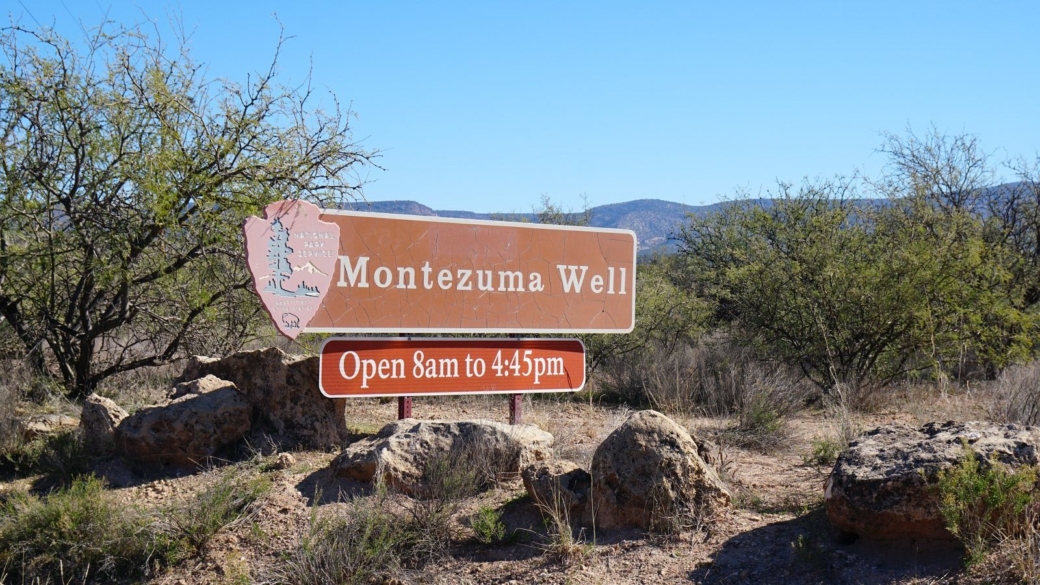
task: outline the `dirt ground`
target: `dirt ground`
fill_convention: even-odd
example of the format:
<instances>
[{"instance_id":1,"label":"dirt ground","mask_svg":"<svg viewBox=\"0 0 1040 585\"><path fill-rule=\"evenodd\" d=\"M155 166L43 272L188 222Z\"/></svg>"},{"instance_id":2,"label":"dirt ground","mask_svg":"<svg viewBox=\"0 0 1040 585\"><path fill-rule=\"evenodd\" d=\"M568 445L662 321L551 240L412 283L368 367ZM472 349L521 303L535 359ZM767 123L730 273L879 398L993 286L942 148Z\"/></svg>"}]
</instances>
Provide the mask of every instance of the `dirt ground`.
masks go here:
<instances>
[{"instance_id":1,"label":"dirt ground","mask_svg":"<svg viewBox=\"0 0 1040 585\"><path fill-rule=\"evenodd\" d=\"M823 486L831 466L805 462L816 438L835 436L835 422L823 410L807 409L790 419L788 437L771 453L745 449L721 439L717 448L719 473L735 495L734 506L677 535L650 535L636 531L597 532L588 526L577 534L583 545L565 560L547 553L545 524L517 478L505 480L491 491L467 502L457 527L451 556L420 571L400 575L401 582L479 584L504 583L604 584L625 583L830 583L847 584L930 583L974 583L973 576L964 574L960 550L924 542L875 543L864 541L842 543L828 524L823 506ZM295 463L285 469L267 469L273 487L254 517L220 531L200 557L177 566L152 583L178 585L263 582L264 569L278 560L280 554L298 544L314 514L332 513L357 498L370 497L371 487L330 476L327 467L335 452L293 452ZM592 404L562 395L525 400L524 420L554 434L556 456L588 464L598 443L632 412L625 406ZM127 505L164 506L201 488L220 475L222 469L180 474L145 473L115 458L101 463L96 470ZM983 401L970 391L939 397L932 392L894 391L884 399L885 407L855 418L862 430L889 421L918 422L980 418ZM413 415L423 419L508 419L505 397L416 398ZM358 437L372 433L396 417L396 403L361 398L348 404L348 427ZM497 546L478 544L464 519L483 504L500 510L508 531L517 537ZM699 436L721 438L730 421L719 419L673 417Z\"/></svg>"}]
</instances>

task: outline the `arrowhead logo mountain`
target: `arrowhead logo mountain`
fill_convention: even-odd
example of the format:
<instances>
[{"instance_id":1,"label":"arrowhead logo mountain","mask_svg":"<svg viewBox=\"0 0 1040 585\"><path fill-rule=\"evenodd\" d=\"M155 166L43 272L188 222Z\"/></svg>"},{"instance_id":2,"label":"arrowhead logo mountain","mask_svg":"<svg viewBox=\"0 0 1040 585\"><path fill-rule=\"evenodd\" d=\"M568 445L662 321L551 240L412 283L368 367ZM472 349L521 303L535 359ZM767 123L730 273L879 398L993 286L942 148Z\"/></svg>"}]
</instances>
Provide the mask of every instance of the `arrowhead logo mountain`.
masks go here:
<instances>
[{"instance_id":1,"label":"arrowhead logo mountain","mask_svg":"<svg viewBox=\"0 0 1040 585\"><path fill-rule=\"evenodd\" d=\"M340 229L338 225L320 220L321 209L309 202L294 200L274 202L265 208L265 218L249 217L243 226L247 264L252 274L256 291L279 332L293 339L299 335L320 307L330 287L338 252Z\"/></svg>"}]
</instances>

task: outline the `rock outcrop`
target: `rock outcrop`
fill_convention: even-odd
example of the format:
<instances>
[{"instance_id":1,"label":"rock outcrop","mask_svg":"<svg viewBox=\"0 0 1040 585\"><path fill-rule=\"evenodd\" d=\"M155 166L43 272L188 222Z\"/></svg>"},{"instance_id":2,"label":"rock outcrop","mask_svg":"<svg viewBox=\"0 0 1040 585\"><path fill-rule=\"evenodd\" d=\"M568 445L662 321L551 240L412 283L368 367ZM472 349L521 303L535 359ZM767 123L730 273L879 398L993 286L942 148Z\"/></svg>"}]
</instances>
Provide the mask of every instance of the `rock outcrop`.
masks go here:
<instances>
[{"instance_id":1,"label":"rock outcrop","mask_svg":"<svg viewBox=\"0 0 1040 585\"><path fill-rule=\"evenodd\" d=\"M197 356L189 360L178 381L194 380L209 375L233 382L246 398L253 410L255 431L267 435L282 447L302 447L320 449L342 446L348 436L344 415L345 399L329 399L322 395L318 386L319 357L289 356L276 347L261 350L242 352L220 359Z\"/></svg>"},{"instance_id":2,"label":"rock outcrop","mask_svg":"<svg viewBox=\"0 0 1040 585\"><path fill-rule=\"evenodd\" d=\"M114 437L117 447L129 458L145 462L156 462L184 466L202 465L222 447L240 438L251 428L252 408L245 396L233 383L209 376L201 379L179 384L171 395L173 399L164 404L145 408L123 419L115 429Z\"/></svg>"},{"instance_id":3,"label":"rock outcrop","mask_svg":"<svg viewBox=\"0 0 1040 585\"><path fill-rule=\"evenodd\" d=\"M884 425L862 434L840 455L826 484L825 497L826 510L831 523L842 531L873 539L901 539L905 538L948 539L954 538L945 528L939 509L935 486L942 470L949 469L965 457L965 444L984 462L995 460L1012 467L1037 464L1040 445L1040 428L980 422L948 423L929 423L918 429L905 424Z\"/></svg>"},{"instance_id":4,"label":"rock outcrop","mask_svg":"<svg viewBox=\"0 0 1040 585\"><path fill-rule=\"evenodd\" d=\"M562 460L551 460L528 465L521 472L523 483L530 497L539 507L556 512L565 512L570 520L579 520L585 516L588 504L592 479L590 474L574 462Z\"/></svg>"},{"instance_id":5,"label":"rock outcrop","mask_svg":"<svg viewBox=\"0 0 1040 585\"><path fill-rule=\"evenodd\" d=\"M685 430L663 414L653 411L642 411L633 414L601 443L594 453L591 468L593 498L590 512L594 514L597 528L639 527L650 530L670 530L689 518L707 513L719 506L729 505L731 497L713 468L705 463L698 454L698 446Z\"/></svg>"},{"instance_id":6,"label":"rock outcrop","mask_svg":"<svg viewBox=\"0 0 1040 585\"><path fill-rule=\"evenodd\" d=\"M83 440L87 447L92 450L103 452L112 450L115 446L114 437L116 427L128 416L127 412L112 400L96 394L92 394L85 399L82 409L79 424Z\"/></svg>"},{"instance_id":7,"label":"rock outcrop","mask_svg":"<svg viewBox=\"0 0 1040 585\"><path fill-rule=\"evenodd\" d=\"M483 420L451 422L405 419L388 424L372 437L353 443L332 461L330 468L335 475L365 482L373 481L379 472L386 484L405 493L414 494L421 492L424 471L431 462L439 458L458 457L458 464L464 464L485 474L518 473L526 464L550 458L553 436L531 425L511 425Z\"/></svg>"},{"instance_id":8,"label":"rock outcrop","mask_svg":"<svg viewBox=\"0 0 1040 585\"><path fill-rule=\"evenodd\" d=\"M38 437L56 434L72 430L77 426L78 422L75 418L70 416L57 414L42 414L38 415L33 415L18 421L18 427L23 440L29 441Z\"/></svg>"}]
</instances>

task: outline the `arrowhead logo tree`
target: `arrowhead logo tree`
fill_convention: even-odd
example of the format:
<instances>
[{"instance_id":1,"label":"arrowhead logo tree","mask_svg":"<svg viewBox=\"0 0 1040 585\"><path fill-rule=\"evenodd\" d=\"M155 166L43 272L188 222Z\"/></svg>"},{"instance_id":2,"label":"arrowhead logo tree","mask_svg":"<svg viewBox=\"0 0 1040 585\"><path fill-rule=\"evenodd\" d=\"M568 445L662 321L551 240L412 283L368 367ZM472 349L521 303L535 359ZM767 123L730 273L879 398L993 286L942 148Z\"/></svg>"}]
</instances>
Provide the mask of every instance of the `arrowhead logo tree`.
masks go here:
<instances>
[{"instance_id":1,"label":"arrowhead logo tree","mask_svg":"<svg viewBox=\"0 0 1040 585\"><path fill-rule=\"evenodd\" d=\"M320 220L321 209L309 202L293 200L275 202L265 207L265 218L249 217L244 224L247 263L252 274L256 291L279 332L293 339L299 335L317 311L329 289L337 260L340 230L338 225Z\"/></svg>"}]
</instances>

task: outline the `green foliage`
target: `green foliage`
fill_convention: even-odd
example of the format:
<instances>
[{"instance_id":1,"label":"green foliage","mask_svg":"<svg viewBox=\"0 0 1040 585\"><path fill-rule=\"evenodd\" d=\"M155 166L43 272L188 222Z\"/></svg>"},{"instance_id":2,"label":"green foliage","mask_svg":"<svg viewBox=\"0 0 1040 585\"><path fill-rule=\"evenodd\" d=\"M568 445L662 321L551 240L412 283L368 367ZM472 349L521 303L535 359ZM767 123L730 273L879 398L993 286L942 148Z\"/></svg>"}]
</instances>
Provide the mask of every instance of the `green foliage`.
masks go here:
<instances>
[{"instance_id":1,"label":"green foliage","mask_svg":"<svg viewBox=\"0 0 1040 585\"><path fill-rule=\"evenodd\" d=\"M18 441L9 446L7 450L0 454L0 467L5 467L21 475L43 474L50 480L59 484L67 484L77 476L87 473L95 459L96 454L88 450L78 430L72 430L49 435L42 435L27 441Z\"/></svg>"},{"instance_id":2,"label":"green foliage","mask_svg":"<svg viewBox=\"0 0 1040 585\"><path fill-rule=\"evenodd\" d=\"M811 440L811 445L810 452L803 457L803 462L807 465L831 465L835 462L843 447L840 441L831 438L823 437L816 437Z\"/></svg>"},{"instance_id":3,"label":"green foliage","mask_svg":"<svg viewBox=\"0 0 1040 585\"><path fill-rule=\"evenodd\" d=\"M937 484L939 507L947 527L966 547L965 563L970 566L982 560L989 548L1001 538L1014 536L1028 529L1030 513L1036 505L1034 493L1037 481L1037 470L1032 467L1022 467L1012 471L995 460L983 460L965 443L963 457L957 465L940 473Z\"/></svg>"},{"instance_id":4,"label":"green foliage","mask_svg":"<svg viewBox=\"0 0 1040 585\"><path fill-rule=\"evenodd\" d=\"M775 438L783 435L786 423L782 415L770 399L769 394L764 392L758 392L751 395L746 403L740 409L737 414L737 422L736 431L746 436L754 437L753 441L758 443L762 446L767 446L773 443Z\"/></svg>"},{"instance_id":5,"label":"green foliage","mask_svg":"<svg viewBox=\"0 0 1040 585\"><path fill-rule=\"evenodd\" d=\"M624 335L583 335L589 367L593 372L606 363L627 360L638 361L644 359L651 353L662 350L666 355L683 344L692 343L698 336L706 331L711 315L710 305L686 289L678 279L679 274L676 257L660 256L637 265L635 326L631 333Z\"/></svg>"},{"instance_id":6,"label":"green foliage","mask_svg":"<svg viewBox=\"0 0 1040 585\"><path fill-rule=\"evenodd\" d=\"M0 517L0 561L9 575L24 582L86 582L88 577L112 580L125 577L142 577L153 573L156 568L176 560L181 554L181 544L159 531L151 519L118 503L104 490L101 480L91 477L76 479L69 488L41 497L18 493L6 501Z\"/></svg>"},{"instance_id":7,"label":"green foliage","mask_svg":"<svg viewBox=\"0 0 1040 585\"><path fill-rule=\"evenodd\" d=\"M505 536L506 528L501 519L501 512L487 505L480 507L476 513L470 518L470 525L474 532L476 539L483 544L494 544L502 542Z\"/></svg>"},{"instance_id":8,"label":"green foliage","mask_svg":"<svg viewBox=\"0 0 1040 585\"><path fill-rule=\"evenodd\" d=\"M270 489L270 482L264 475L255 475L232 467L197 495L167 511L167 517L172 537L183 542L195 553L201 552L203 548L218 531L249 516L256 508L261 499Z\"/></svg>"},{"instance_id":9,"label":"green foliage","mask_svg":"<svg viewBox=\"0 0 1040 585\"><path fill-rule=\"evenodd\" d=\"M44 350L49 350L67 392L85 396L104 378L132 369L167 362L189 353L220 354L241 346L263 320L243 260L240 228L244 218L276 199L305 197L328 203L355 195L360 184L353 172L375 155L353 143L345 114L311 108L308 84L288 88L278 85L275 65L243 84L200 77L205 68L192 61L185 46L165 46L139 29L105 24L84 41L83 49L49 29L34 31L10 26L0 38L0 217L0 313L4 348L14 338L42 372Z\"/></svg>"},{"instance_id":10,"label":"green foliage","mask_svg":"<svg viewBox=\"0 0 1040 585\"><path fill-rule=\"evenodd\" d=\"M965 210L944 210L913 193L877 206L851 200L853 186L847 182L806 184L796 191L786 184L771 205L736 201L712 216L690 219L682 232L683 252L699 294L718 303L719 316L744 343L761 345L803 371L813 382L828 390L842 384L854 389L866 383L883 383L927 370L940 376L971 354L998 368L1029 353L1034 319L1016 308L1006 286L1010 278L1005 248L986 241L985 222Z\"/></svg>"}]
</instances>

